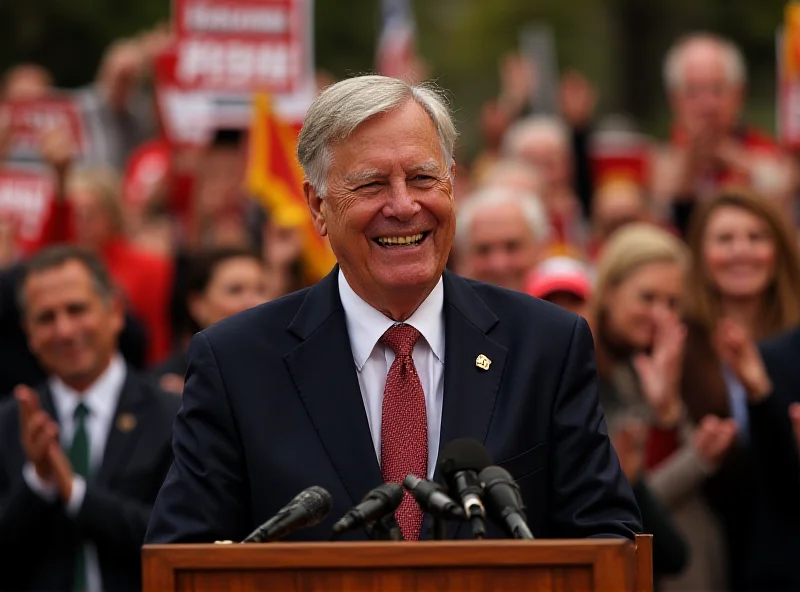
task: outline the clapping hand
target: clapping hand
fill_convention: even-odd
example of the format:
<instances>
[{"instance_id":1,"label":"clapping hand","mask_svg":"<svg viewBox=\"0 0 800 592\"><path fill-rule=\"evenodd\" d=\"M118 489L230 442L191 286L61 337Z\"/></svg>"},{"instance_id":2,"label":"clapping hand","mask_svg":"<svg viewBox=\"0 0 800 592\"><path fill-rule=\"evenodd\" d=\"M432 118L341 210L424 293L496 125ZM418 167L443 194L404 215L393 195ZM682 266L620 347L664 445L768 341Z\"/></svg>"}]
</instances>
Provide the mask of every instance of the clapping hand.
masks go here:
<instances>
[{"instance_id":1,"label":"clapping hand","mask_svg":"<svg viewBox=\"0 0 800 592\"><path fill-rule=\"evenodd\" d=\"M644 466L644 448L647 431L645 425L636 419L631 418L625 420L624 424L613 430L610 435L610 439L619 459L622 470L632 485L639 479Z\"/></svg>"},{"instance_id":2,"label":"clapping hand","mask_svg":"<svg viewBox=\"0 0 800 592\"><path fill-rule=\"evenodd\" d=\"M56 486L62 499L67 500L71 497L73 475L70 463L60 446L58 437L59 431L57 423L41 407L37 393L29 387L22 385L15 388L14 395L19 405L19 420L23 450L28 461L33 465L40 480L47 484Z\"/></svg>"},{"instance_id":3,"label":"clapping hand","mask_svg":"<svg viewBox=\"0 0 800 592\"><path fill-rule=\"evenodd\" d=\"M77 153L75 142L69 129L64 126L57 126L44 129L39 136L39 149L43 158L54 170L58 175L63 175L75 159Z\"/></svg>"},{"instance_id":4,"label":"clapping hand","mask_svg":"<svg viewBox=\"0 0 800 592\"><path fill-rule=\"evenodd\" d=\"M692 443L699 456L713 467L718 466L733 443L736 439L737 425L733 419L722 419L713 415L704 416L692 437Z\"/></svg>"},{"instance_id":5,"label":"clapping hand","mask_svg":"<svg viewBox=\"0 0 800 592\"><path fill-rule=\"evenodd\" d=\"M651 355L639 354L634 359L634 365L639 377L644 396L654 412L656 420L662 426L673 426L680 418L682 405L679 394L679 383L681 375L686 329L674 313L665 312L656 315L654 340Z\"/></svg>"},{"instance_id":6,"label":"clapping hand","mask_svg":"<svg viewBox=\"0 0 800 592\"><path fill-rule=\"evenodd\" d=\"M749 402L757 402L767 397L772 390L772 385L760 354L754 342L747 334L743 328L730 319L723 319L718 323L715 333L715 341L718 354L723 362L729 366L746 389Z\"/></svg>"},{"instance_id":7,"label":"clapping hand","mask_svg":"<svg viewBox=\"0 0 800 592\"><path fill-rule=\"evenodd\" d=\"M577 71L569 71L562 77L559 89L559 100L561 112L564 118L573 128L580 129L589 124L593 116L597 100L597 92L587 78Z\"/></svg>"},{"instance_id":8,"label":"clapping hand","mask_svg":"<svg viewBox=\"0 0 800 592\"><path fill-rule=\"evenodd\" d=\"M792 403L789 408L789 413L790 419L792 423L794 435L798 445L798 449L800 449L800 403Z\"/></svg>"}]
</instances>

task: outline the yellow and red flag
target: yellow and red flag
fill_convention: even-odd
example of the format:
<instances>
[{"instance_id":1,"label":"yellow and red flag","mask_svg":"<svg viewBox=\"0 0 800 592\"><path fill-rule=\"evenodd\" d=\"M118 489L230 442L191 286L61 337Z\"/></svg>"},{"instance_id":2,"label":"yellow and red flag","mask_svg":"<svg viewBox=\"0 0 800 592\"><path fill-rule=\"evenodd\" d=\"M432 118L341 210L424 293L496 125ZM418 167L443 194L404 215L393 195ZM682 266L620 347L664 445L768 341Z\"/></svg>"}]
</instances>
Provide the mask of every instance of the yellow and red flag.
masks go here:
<instances>
[{"instance_id":1,"label":"yellow and red flag","mask_svg":"<svg viewBox=\"0 0 800 592\"><path fill-rule=\"evenodd\" d=\"M800 77L800 2L793 1L786 4L784 15L783 38L783 70L789 79L796 80Z\"/></svg>"},{"instance_id":2,"label":"yellow and red flag","mask_svg":"<svg viewBox=\"0 0 800 592\"><path fill-rule=\"evenodd\" d=\"M325 276L333 267L336 261L327 239L318 235L313 225L302 188L304 176L296 156L298 129L281 120L272 110L269 96L265 93L259 93L254 96L253 118L250 130L249 160L246 181L248 191L261 202L273 221L279 226L300 228L303 236L302 261L309 281L313 283Z\"/></svg>"}]
</instances>

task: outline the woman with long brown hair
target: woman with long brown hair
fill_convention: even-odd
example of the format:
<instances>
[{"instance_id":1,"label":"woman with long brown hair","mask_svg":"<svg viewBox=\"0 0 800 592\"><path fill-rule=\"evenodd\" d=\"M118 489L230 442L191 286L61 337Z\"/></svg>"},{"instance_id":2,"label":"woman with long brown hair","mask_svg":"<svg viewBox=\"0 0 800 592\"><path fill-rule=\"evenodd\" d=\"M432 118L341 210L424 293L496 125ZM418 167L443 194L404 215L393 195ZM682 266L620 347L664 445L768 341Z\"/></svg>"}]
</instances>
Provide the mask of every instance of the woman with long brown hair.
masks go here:
<instances>
[{"instance_id":1,"label":"woman with long brown hair","mask_svg":"<svg viewBox=\"0 0 800 592\"><path fill-rule=\"evenodd\" d=\"M684 293L684 278L689 265L688 250L678 238L652 225L631 224L615 232L603 252L598 266L596 287L589 314L594 336L600 385L600 396L613 442L624 467L627 459L639 456L641 467L637 480L629 476L635 489L644 485L665 509L678 528L689 549L689 560L678 577L659 578L660 589L672 591L720 591L726 589L721 528L702 496L700 486L732 441L735 433L731 422L711 419L701 422L697 428L685 419L679 390L685 331L679 319ZM635 443L626 434L632 424L642 436ZM671 446L669 455L659 455L666 445Z\"/></svg>"},{"instance_id":2,"label":"woman with long brown hair","mask_svg":"<svg viewBox=\"0 0 800 592\"><path fill-rule=\"evenodd\" d=\"M728 191L698 206L690 226L689 245L694 259L687 284L686 321L688 329L681 390L689 419L696 422L707 416L734 419L738 429L737 440L721 468L705 485L708 501L721 517L725 528L728 556L734 590L747 588L747 575L753 555L751 547L754 512L759 504L758 480L752 465L748 448L749 432L748 400L746 390L729 367L722 362L718 348L719 336L728 324L735 323L752 340L760 340L774 336L800 323L800 258L791 232L772 203L744 191Z\"/></svg>"}]
</instances>

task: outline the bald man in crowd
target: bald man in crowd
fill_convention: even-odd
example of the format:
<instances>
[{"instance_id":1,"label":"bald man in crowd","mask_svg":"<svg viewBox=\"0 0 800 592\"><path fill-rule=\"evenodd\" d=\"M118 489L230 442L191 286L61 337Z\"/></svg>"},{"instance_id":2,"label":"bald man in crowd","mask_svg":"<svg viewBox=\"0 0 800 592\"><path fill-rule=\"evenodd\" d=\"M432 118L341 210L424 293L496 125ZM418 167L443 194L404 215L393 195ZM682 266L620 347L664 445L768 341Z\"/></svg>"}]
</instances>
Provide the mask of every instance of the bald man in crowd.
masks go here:
<instances>
[{"instance_id":1,"label":"bald man in crowd","mask_svg":"<svg viewBox=\"0 0 800 592\"><path fill-rule=\"evenodd\" d=\"M765 197L779 200L788 207L788 198L793 186L792 166L773 140L762 132L744 123L742 119L747 79L746 65L742 53L732 41L709 33L695 33L678 40L665 57L663 77L673 115L673 126L669 143L655 160L652 191L656 212L662 217L671 217L680 229L685 229L693 203L713 195L723 187L734 184L747 186Z\"/></svg>"},{"instance_id":2,"label":"bald man in crowd","mask_svg":"<svg viewBox=\"0 0 800 592\"><path fill-rule=\"evenodd\" d=\"M538 198L506 187L491 186L482 189L470 196L459 206L455 244L458 266L461 273L470 278L514 290L523 291L527 275L543 259L550 233L546 214Z\"/></svg>"}]
</instances>

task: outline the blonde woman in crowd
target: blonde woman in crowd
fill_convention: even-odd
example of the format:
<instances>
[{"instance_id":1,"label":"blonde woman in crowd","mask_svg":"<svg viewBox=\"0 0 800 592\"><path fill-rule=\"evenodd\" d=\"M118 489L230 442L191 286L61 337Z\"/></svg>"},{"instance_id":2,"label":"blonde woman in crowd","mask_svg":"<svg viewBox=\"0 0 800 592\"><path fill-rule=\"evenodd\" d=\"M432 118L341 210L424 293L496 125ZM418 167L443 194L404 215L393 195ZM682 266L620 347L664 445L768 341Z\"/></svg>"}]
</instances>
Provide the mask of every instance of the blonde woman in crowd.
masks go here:
<instances>
[{"instance_id":1,"label":"blonde woman in crowd","mask_svg":"<svg viewBox=\"0 0 800 592\"><path fill-rule=\"evenodd\" d=\"M680 575L658 578L660 590L726 590L722 531L701 490L702 480L717 464L735 436L733 423L707 418L696 427L684 417L680 391L681 365L686 330L679 318L689 260L687 249L678 238L654 226L638 223L626 226L612 236L598 264L596 289L590 312L596 346L601 398L611 434L622 460L639 454L643 466L639 477L677 526L688 547L689 558ZM675 438L676 450L662 456L665 438ZM634 440L629 437L632 431L642 436Z\"/></svg>"}]
</instances>

